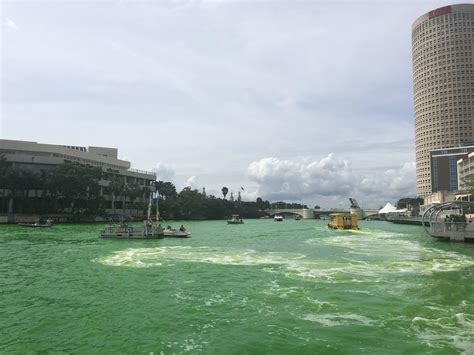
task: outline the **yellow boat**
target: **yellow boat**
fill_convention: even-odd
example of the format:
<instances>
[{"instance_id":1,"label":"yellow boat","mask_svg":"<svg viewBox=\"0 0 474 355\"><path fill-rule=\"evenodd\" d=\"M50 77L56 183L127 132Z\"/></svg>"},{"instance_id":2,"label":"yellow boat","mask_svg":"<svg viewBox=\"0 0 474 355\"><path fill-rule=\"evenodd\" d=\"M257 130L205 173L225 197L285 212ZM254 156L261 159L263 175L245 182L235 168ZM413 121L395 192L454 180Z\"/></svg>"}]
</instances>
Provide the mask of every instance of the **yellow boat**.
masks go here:
<instances>
[{"instance_id":1,"label":"yellow boat","mask_svg":"<svg viewBox=\"0 0 474 355\"><path fill-rule=\"evenodd\" d=\"M350 229L353 230L359 230L358 225L357 216L356 214L346 213L337 213L329 215L330 219L328 225L329 228L337 229L342 230Z\"/></svg>"}]
</instances>

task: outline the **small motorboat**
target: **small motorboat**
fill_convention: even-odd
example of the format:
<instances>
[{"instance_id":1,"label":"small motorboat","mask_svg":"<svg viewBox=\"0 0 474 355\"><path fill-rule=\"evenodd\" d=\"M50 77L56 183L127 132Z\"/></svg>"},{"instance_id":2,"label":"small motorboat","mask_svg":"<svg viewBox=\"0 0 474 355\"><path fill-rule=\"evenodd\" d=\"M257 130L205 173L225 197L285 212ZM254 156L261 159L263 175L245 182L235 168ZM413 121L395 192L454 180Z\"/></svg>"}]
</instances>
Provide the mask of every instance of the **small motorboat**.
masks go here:
<instances>
[{"instance_id":1,"label":"small motorboat","mask_svg":"<svg viewBox=\"0 0 474 355\"><path fill-rule=\"evenodd\" d=\"M275 215L274 217L274 221L278 222L282 222L284 218L283 217L282 215Z\"/></svg>"},{"instance_id":2,"label":"small motorboat","mask_svg":"<svg viewBox=\"0 0 474 355\"><path fill-rule=\"evenodd\" d=\"M18 223L18 225L24 227L41 228L47 228L52 226L52 224L50 223L41 224L39 223Z\"/></svg>"},{"instance_id":3,"label":"small motorboat","mask_svg":"<svg viewBox=\"0 0 474 355\"><path fill-rule=\"evenodd\" d=\"M297 215L295 215L294 219L297 221L301 220L301 216Z\"/></svg>"},{"instance_id":4,"label":"small motorboat","mask_svg":"<svg viewBox=\"0 0 474 355\"><path fill-rule=\"evenodd\" d=\"M244 222L242 218L239 215L235 214L233 215L232 215L230 219L227 220L227 223L230 224L243 224Z\"/></svg>"},{"instance_id":5,"label":"small motorboat","mask_svg":"<svg viewBox=\"0 0 474 355\"><path fill-rule=\"evenodd\" d=\"M47 228L53 226L52 219L48 218L45 223L40 223L42 222L38 221L34 223L18 223L18 225L23 227L40 228Z\"/></svg>"},{"instance_id":6,"label":"small motorboat","mask_svg":"<svg viewBox=\"0 0 474 355\"><path fill-rule=\"evenodd\" d=\"M175 237L186 238L190 236L191 234L182 226L181 228L177 229L172 228L168 226L167 228L163 230L163 233L165 237Z\"/></svg>"}]
</instances>

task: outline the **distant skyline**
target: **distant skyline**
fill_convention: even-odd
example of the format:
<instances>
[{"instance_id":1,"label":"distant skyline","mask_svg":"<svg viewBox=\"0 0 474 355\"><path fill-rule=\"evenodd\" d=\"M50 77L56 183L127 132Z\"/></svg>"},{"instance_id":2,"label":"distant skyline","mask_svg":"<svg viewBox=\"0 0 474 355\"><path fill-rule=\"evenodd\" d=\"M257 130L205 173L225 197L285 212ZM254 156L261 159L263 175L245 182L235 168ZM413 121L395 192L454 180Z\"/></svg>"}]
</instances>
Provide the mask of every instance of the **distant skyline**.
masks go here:
<instances>
[{"instance_id":1,"label":"distant skyline","mask_svg":"<svg viewBox=\"0 0 474 355\"><path fill-rule=\"evenodd\" d=\"M348 197L356 198L363 207L377 207L402 197L415 196L415 154L413 114L411 49L411 25L418 17L435 8L452 4L445 1L248 2L183 0L152 2L113 1L38 2L8 1L0 4L2 27L0 138L72 145L117 147L121 159L130 160L135 168L157 171L159 179L173 181L179 190L187 185L220 197L223 185L236 194L243 186L242 199L287 200L325 207L348 207Z\"/></svg>"}]
</instances>

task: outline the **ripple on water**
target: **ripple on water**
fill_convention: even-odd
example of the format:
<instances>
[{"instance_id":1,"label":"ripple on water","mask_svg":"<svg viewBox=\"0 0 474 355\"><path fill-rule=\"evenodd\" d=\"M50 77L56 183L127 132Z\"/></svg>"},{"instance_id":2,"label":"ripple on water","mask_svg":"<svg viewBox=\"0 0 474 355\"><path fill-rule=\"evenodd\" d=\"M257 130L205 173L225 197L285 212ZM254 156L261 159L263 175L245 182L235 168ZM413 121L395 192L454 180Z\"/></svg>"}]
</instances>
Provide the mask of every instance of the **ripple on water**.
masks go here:
<instances>
[{"instance_id":1,"label":"ripple on water","mask_svg":"<svg viewBox=\"0 0 474 355\"><path fill-rule=\"evenodd\" d=\"M350 325L364 325L368 326L373 324L374 322L373 320L367 317L361 315L350 313L336 313L334 314L308 314L302 317L301 319L313 322L315 322L327 327L343 326Z\"/></svg>"},{"instance_id":2,"label":"ripple on water","mask_svg":"<svg viewBox=\"0 0 474 355\"><path fill-rule=\"evenodd\" d=\"M467 354L474 354L474 322L471 318L474 316L461 313L454 314L437 318L430 318L419 316L412 318L411 330L415 332L416 336L431 347L443 349L447 346L453 346Z\"/></svg>"}]
</instances>

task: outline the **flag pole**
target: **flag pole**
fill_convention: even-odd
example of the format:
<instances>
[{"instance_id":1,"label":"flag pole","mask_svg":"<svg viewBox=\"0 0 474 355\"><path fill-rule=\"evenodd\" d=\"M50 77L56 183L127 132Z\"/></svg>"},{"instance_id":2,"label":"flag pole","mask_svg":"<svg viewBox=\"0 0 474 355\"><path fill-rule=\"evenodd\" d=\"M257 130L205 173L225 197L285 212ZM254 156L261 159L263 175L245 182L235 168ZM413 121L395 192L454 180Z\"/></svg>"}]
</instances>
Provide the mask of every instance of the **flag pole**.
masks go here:
<instances>
[{"instance_id":1,"label":"flag pole","mask_svg":"<svg viewBox=\"0 0 474 355\"><path fill-rule=\"evenodd\" d=\"M160 220L159 205L159 200L160 196L158 191L157 190L156 197L156 221L158 222Z\"/></svg>"}]
</instances>

